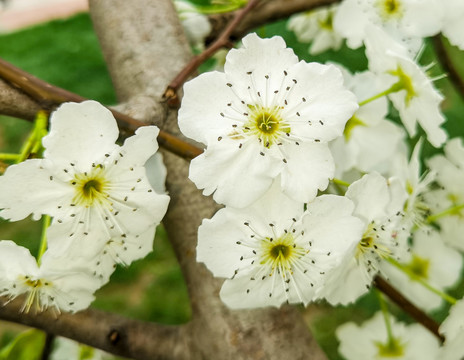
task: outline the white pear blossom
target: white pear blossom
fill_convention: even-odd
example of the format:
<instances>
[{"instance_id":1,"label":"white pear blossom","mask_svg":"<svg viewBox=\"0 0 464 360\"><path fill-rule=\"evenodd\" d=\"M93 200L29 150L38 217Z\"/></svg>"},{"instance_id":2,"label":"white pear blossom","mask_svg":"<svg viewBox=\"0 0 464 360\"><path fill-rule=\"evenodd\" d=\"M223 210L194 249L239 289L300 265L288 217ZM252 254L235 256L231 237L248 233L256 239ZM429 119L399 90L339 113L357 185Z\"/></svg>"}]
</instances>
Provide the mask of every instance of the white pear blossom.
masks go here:
<instances>
[{"instance_id":1,"label":"white pear blossom","mask_svg":"<svg viewBox=\"0 0 464 360\"><path fill-rule=\"evenodd\" d=\"M420 139L414 148L409 161L407 157L401 154L397 153L393 161L392 172L393 176L390 180L393 196L396 200L397 206L401 206L404 214L404 225L408 230L415 226L419 228L423 228L428 226L427 219L431 211L429 202L427 200L428 195L431 190L431 186L436 176L436 172L432 171L422 173L420 155L423 141Z\"/></svg>"},{"instance_id":2,"label":"white pear blossom","mask_svg":"<svg viewBox=\"0 0 464 360\"><path fill-rule=\"evenodd\" d=\"M462 20L464 17L464 2L461 0L444 0L440 2L444 8L444 18L442 30L443 35L447 37L450 43L458 47L462 50L464 50L464 23Z\"/></svg>"},{"instance_id":3,"label":"white pear blossom","mask_svg":"<svg viewBox=\"0 0 464 360\"><path fill-rule=\"evenodd\" d=\"M99 288L101 284L88 269L86 262L73 260L65 257L58 258L51 256L47 252L42 256L40 265L38 265L36 259L30 254L29 250L8 240L1 240L0 245L0 295L13 299L21 295L27 296L21 311L29 312L32 308L36 311L43 311L48 308L58 312L63 311L74 312L87 308L94 299L94 292Z\"/></svg>"},{"instance_id":4,"label":"white pear blossom","mask_svg":"<svg viewBox=\"0 0 464 360\"><path fill-rule=\"evenodd\" d=\"M379 360L383 359L388 360L394 359L401 360L438 360L439 348L439 341L428 330L418 324L407 325L403 323L398 322L390 314L388 317L390 323L392 335L390 339L386 328L384 316L381 312L377 312L372 318L366 321L360 326L352 322L345 323L336 329L336 336L340 342L339 353L347 360Z\"/></svg>"},{"instance_id":5,"label":"white pear blossom","mask_svg":"<svg viewBox=\"0 0 464 360\"><path fill-rule=\"evenodd\" d=\"M142 127L121 146L115 144L119 132L115 120L110 111L94 101L87 101L80 104L72 103L65 103L52 115L50 133L42 140L45 150L43 159L28 160L17 165L11 165L0 179L0 191L3 195L0 199L0 216L13 221L20 220L31 214L36 218L43 214L53 216L53 222L49 232L49 247L57 257L71 248L75 251L74 255L90 257L95 256L102 250L110 239L136 237L160 222L166 211L169 199L167 195L157 194L151 187L147 178L144 165L147 160L158 148L156 139L159 129L153 126Z\"/></svg>"},{"instance_id":6,"label":"white pear blossom","mask_svg":"<svg viewBox=\"0 0 464 360\"><path fill-rule=\"evenodd\" d=\"M331 142L330 147L336 163L336 178L343 178L343 173L354 168L365 173L376 171L384 174L390 170L392 157L398 152L403 152L405 132L402 128L385 118L388 112L388 101L384 96L360 107L346 124L343 137L338 138ZM382 91L378 76L369 71L365 71L351 75L344 67L339 66L344 76L345 84L357 97L360 103Z\"/></svg>"},{"instance_id":7,"label":"white pear blossom","mask_svg":"<svg viewBox=\"0 0 464 360\"><path fill-rule=\"evenodd\" d=\"M181 0L175 0L174 3L183 27L189 41L191 45L199 50L204 49L204 43L205 39L210 33L212 28L210 23L207 17L199 12L192 4L187 1Z\"/></svg>"},{"instance_id":8,"label":"white pear blossom","mask_svg":"<svg viewBox=\"0 0 464 360\"><path fill-rule=\"evenodd\" d=\"M50 355L50 360L114 360L114 357L107 353L100 350L77 342L66 338L60 337L56 337L55 339L52 353Z\"/></svg>"},{"instance_id":9,"label":"white pear blossom","mask_svg":"<svg viewBox=\"0 0 464 360\"><path fill-rule=\"evenodd\" d=\"M102 285L108 282L109 278L114 271L117 265L126 266L130 265L134 261L143 258L153 250L153 244L156 228L156 224L152 224L148 229L141 233L129 237L115 236L107 241L99 253L88 261L87 266L92 271L93 275L101 281ZM68 248L68 252L74 254L79 253L79 248ZM73 244L77 247L79 244L77 241ZM96 237L94 241L100 241ZM48 234L51 234L49 230Z\"/></svg>"},{"instance_id":10,"label":"white pear blossom","mask_svg":"<svg viewBox=\"0 0 464 360\"><path fill-rule=\"evenodd\" d=\"M464 223L463 219L464 213L464 190L463 186L464 180L464 149L461 138L454 138L447 142L444 149L445 155L437 155L428 160L427 164L436 175L436 181L440 187L431 193L426 198L431 207L432 217L439 214L445 214L438 217L433 221L439 225L442 238L449 245L464 253L464 239L461 237L464 232Z\"/></svg>"},{"instance_id":11,"label":"white pear blossom","mask_svg":"<svg viewBox=\"0 0 464 360\"><path fill-rule=\"evenodd\" d=\"M332 273L327 285L320 295L325 298L332 304L346 304L354 301L369 290L373 279L380 269L380 263L386 258L392 257L398 259L404 258L408 250L407 240L410 233L402 227L402 214L393 205L389 187L387 180L378 174L372 172L350 185L345 196L354 202L355 208L353 214L363 222L363 234L358 241L357 245L347 257L345 262L339 266L337 270Z\"/></svg>"},{"instance_id":12,"label":"white pear blossom","mask_svg":"<svg viewBox=\"0 0 464 360\"><path fill-rule=\"evenodd\" d=\"M462 360L464 356L464 349L463 345L464 339L464 300L462 299L452 306L449 312L448 317L444 320L439 329L440 333L445 336L445 341L441 349L440 357L437 359L444 360Z\"/></svg>"},{"instance_id":13,"label":"white pear blossom","mask_svg":"<svg viewBox=\"0 0 464 360\"><path fill-rule=\"evenodd\" d=\"M434 230L419 230L414 233L414 240L408 257L403 260L402 264L406 270L406 272L399 269L395 266L388 263L383 263L382 268L391 283L407 298L412 302L424 310L429 311L440 307L443 299L439 296L422 285L418 280L421 280L427 283L437 290L441 291L452 286L456 283L460 276L463 261L461 255L455 250L448 246L441 240L438 232Z\"/></svg>"},{"instance_id":14,"label":"white pear blossom","mask_svg":"<svg viewBox=\"0 0 464 360\"><path fill-rule=\"evenodd\" d=\"M334 26L335 30L346 38L348 46L352 48L357 48L361 46L369 32L369 25L374 25L380 27L396 40L408 45L414 53L419 49L421 42L421 38L437 34L441 29L443 18L443 8L438 0L343 0L334 19Z\"/></svg>"},{"instance_id":15,"label":"white pear blossom","mask_svg":"<svg viewBox=\"0 0 464 360\"><path fill-rule=\"evenodd\" d=\"M288 22L288 28L294 32L298 40L303 43L312 42L309 51L310 55L316 55L321 53L330 49L338 50L341 47L343 39L338 33L334 31L332 22L334 15L338 8L338 4L326 7L321 7L304 13L293 15Z\"/></svg>"},{"instance_id":16,"label":"white pear blossom","mask_svg":"<svg viewBox=\"0 0 464 360\"><path fill-rule=\"evenodd\" d=\"M361 222L352 216L353 204L346 198L333 195L322 195L307 205L306 212L301 202L295 202L279 191L279 184L275 184L265 195L251 206L241 209L227 207L218 211L211 220L205 219L199 229L199 236L197 250L197 260L204 263L215 276L227 278L221 289L220 296L224 303L232 308L251 308L267 306L280 306L283 302L309 304L324 285L325 279L344 259L356 245L361 235Z\"/></svg>"},{"instance_id":17,"label":"white pear blossom","mask_svg":"<svg viewBox=\"0 0 464 360\"><path fill-rule=\"evenodd\" d=\"M292 50L287 48L282 38L261 39L254 33L243 38L243 48L230 51L227 57L224 73L216 72L205 73L185 84L183 101L179 114L179 126L185 135L206 145L206 151L191 162L189 178L208 195L214 193L214 198L217 202L236 207L245 207L263 195L276 177L280 175L282 190L296 201L308 202L315 197L319 189L325 189L334 173L334 163L327 143L342 134L346 122L358 107L354 95L343 87L343 77L336 67L312 63L299 62Z\"/></svg>"},{"instance_id":18,"label":"white pear blossom","mask_svg":"<svg viewBox=\"0 0 464 360\"><path fill-rule=\"evenodd\" d=\"M440 104L443 99L442 95L434 88L432 81L418 64L408 56L406 49L392 39L380 29L375 27L369 27L367 36L365 40L366 50L370 70L378 74L385 82L385 90L394 85L398 90L387 95L399 112L401 120L411 137L416 135L416 127L418 122L426 134L428 140L434 147L440 147L447 139L446 132L439 127L446 120L440 110Z\"/></svg>"}]
</instances>

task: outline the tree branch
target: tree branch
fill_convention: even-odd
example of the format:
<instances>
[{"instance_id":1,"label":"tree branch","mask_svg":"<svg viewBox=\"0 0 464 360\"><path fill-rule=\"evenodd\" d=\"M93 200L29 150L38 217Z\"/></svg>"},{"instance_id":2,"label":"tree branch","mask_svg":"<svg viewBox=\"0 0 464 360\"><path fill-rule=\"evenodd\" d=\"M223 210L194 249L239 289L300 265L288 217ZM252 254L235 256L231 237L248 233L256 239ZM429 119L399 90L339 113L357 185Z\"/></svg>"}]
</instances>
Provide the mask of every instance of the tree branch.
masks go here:
<instances>
[{"instance_id":1,"label":"tree branch","mask_svg":"<svg viewBox=\"0 0 464 360\"><path fill-rule=\"evenodd\" d=\"M218 295L223 280L214 278L204 265L197 263L195 254L198 228L204 218L211 218L218 206L209 198L202 196L200 191L188 180L188 163L166 153L165 164L168 170L167 185L171 198L169 210L163 222L177 256L187 284L191 302L193 317L188 325L191 330L188 340L191 357L195 359L235 360L280 359L288 357L294 359L324 359L325 356L311 336L297 308L267 309L248 311L233 311L224 306ZM151 94L159 101L167 86L188 62L192 56L172 2L168 0L140 0L134 3L123 0L92 0L90 4L91 13L114 84L121 99L140 99ZM177 125L177 111L167 108L167 119L162 128L177 136L182 136ZM132 79L145 69L150 73L140 78L136 86L131 86ZM157 33L147 37L143 34L151 33L155 28ZM120 56L114 57L120 51L124 53Z\"/></svg>"},{"instance_id":2,"label":"tree branch","mask_svg":"<svg viewBox=\"0 0 464 360\"><path fill-rule=\"evenodd\" d=\"M439 325L424 312L418 308L407 299L396 289L384 279L381 276L377 275L374 280L374 286L386 295L404 311L421 324L431 332L438 338L442 341L444 341L444 337L438 332Z\"/></svg>"},{"instance_id":3,"label":"tree branch","mask_svg":"<svg viewBox=\"0 0 464 360\"><path fill-rule=\"evenodd\" d=\"M441 34L438 34L432 38L432 42L435 50L436 55L441 65L455 89L464 100L464 81L458 71L454 65L452 60L447 50Z\"/></svg>"},{"instance_id":4,"label":"tree branch","mask_svg":"<svg viewBox=\"0 0 464 360\"><path fill-rule=\"evenodd\" d=\"M164 93L163 97L172 105L179 106L179 100L177 95L177 91L192 74L197 70L200 65L216 53L220 49L224 47L230 47L230 37L232 33L239 25L245 16L257 6L260 0L250 0L245 7L237 11L231 21L212 44L200 54L192 58L171 82Z\"/></svg>"},{"instance_id":5,"label":"tree branch","mask_svg":"<svg viewBox=\"0 0 464 360\"><path fill-rule=\"evenodd\" d=\"M63 313L57 316L49 310L42 313L24 313L20 311L25 299L21 297L7 303L7 298L0 298L0 318L10 321L34 327L55 335L63 336L117 355L143 360L149 359L176 360L187 359L185 336L187 330L185 326L170 326L154 324L126 318L121 316L97 310L91 309L73 314Z\"/></svg>"},{"instance_id":6,"label":"tree branch","mask_svg":"<svg viewBox=\"0 0 464 360\"><path fill-rule=\"evenodd\" d=\"M268 0L262 2L251 11L240 23L231 34L231 40L238 40L251 30L269 23L284 19L296 13L312 10L316 8L329 5L340 2L342 0ZM212 42L226 27L234 13L226 13L208 16L212 26L212 30L206 41L208 43Z\"/></svg>"},{"instance_id":7,"label":"tree branch","mask_svg":"<svg viewBox=\"0 0 464 360\"><path fill-rule=\"evenodd\" d=\"M50 84L16 67L0 58L0 110L3 114L22 118L28 120L33 120L37 111L41 109L51 110L63 102L81 102L87 99L76 94ZM202 153L202 150L164 131L160 131L158 138L159 144L169 151L189 160ZM137 120L114 109L109 108L115 117L121 130L127 134L132 134L138 127L147 125L147 123Z\"/></svg>"}]
</instances>

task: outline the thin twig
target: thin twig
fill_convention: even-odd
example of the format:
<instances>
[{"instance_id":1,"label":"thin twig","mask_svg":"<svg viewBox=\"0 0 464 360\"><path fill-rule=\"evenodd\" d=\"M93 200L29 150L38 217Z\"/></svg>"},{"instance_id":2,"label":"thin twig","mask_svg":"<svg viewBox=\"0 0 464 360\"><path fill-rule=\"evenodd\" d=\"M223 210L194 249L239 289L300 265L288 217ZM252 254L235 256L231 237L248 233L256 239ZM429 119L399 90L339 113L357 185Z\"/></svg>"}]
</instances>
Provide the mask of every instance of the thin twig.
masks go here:
<instances>
[{"instance_id":1,"label":"thin twig","mask_svg":"<svg viewBox=\"0 0 464 360\"><path fill-rule=\"evenodd\" d=\"M432 40L436 55L443 69L447 74L450 81L460 96L464 99L464 81L454 65L452 60L448 52L444 43L442 35L439 34L433 37Z\"/></svg>"},{"instance_id":2,"label":"thin twig","mask_svg":"<svg viewBox=\"0 0 464 360\"><path fill-rule=\"evenodd\" d=\"M421 324L426 328L439 339L444 342L444 338L439 332L439 324L432 319L424 312L418 308L408 300L396 289L393 286L380 276L376 276L374 280L374 286L386 295L404 311Z\"/></svg>"},{"instance_id":3,"label":"thin twig","mask_svg":"<svg viewBox=\"0 0 464 360\"><path fill-rule=\"evenodd\" d=\"M43 360L49 360L51 353L53 349L53 346L52 346L55 339L55 335L48 333L46 333L46 336L44 346L42 350L41 356L40 359Z\"/></svg>"},{"instance_id":4,"label":"thin twig","mask_svg":"<svg viewBox=\"0 0 464 360\"><path fill-rule=\"evenodd\" d=\"M200 65L216 53L220 49L226 47L231 47L230 37L233 32L247 14L258 4L260 0L250 0L245 7L237 11L234 17L216 40L200 54L192 58L190 62L185 66L168 86L163 96L167 100L169 104L178 106L179 100L177 94L178 89L182 86L189 76L193 74L197 70Z\"/></svg>"},{"instance_id":5,"label":"thin twig","mask_svg":"<svg viewBox=\"0 0 464 360\"><path fill-rule=\"evenodd\" d=\"M38 103L43 109L51 111L57 106L65 102L80 102L88 100L81 96L50 84L16 67L0 58L0 77L16 88L27 95ZM185 159L190 160L202 153L202 150L174 136L161 130L158 137L159 144L167 150L176 154ZM135 119L129 116L109 108L115 117L120 128L128 133L132 133L138 128L149 124Z\"/></svg>"},{"instance_id":6,"label":"thin twig","mask_svg":"<svg viewBox=\"0 0 464 360\"><path fill-rule=\"evenodd\" d=\"M270 23L285 19L294 14L301 12L309 11L318 8L331 5L339 2L342 0L268 0L262 2L255 8L249 14L236 28L230 36L237 39L242 37L251 30ZM209 20L212 26L212 31L205 41L209 43L213 42L218 34L226 27L229 22L231 17L230 13L214 14L209 16Z\"/></svg>"},{"instance_id":7,"label":"thin twig","mask_svg":"<svg viewBox=\"0 0 464 360\"><path fill-rule=\"evenodd\" d=\"M27 313L21 310L24 304L25 298L21 297L13 300L0 296L0 316L2 320L10 321L43 330L50 334L66 337L76 341L111 353L120 356L128 357L139 360L145 359L162 360L181 360L190 358L188 346L186 340L190 335L188 325L164 325L127 318L121 315L111 313L94 309L89 309L72 314L64 312L58 315L52 309L36 313L32 311Z\"/></svg>"}]
</instances>

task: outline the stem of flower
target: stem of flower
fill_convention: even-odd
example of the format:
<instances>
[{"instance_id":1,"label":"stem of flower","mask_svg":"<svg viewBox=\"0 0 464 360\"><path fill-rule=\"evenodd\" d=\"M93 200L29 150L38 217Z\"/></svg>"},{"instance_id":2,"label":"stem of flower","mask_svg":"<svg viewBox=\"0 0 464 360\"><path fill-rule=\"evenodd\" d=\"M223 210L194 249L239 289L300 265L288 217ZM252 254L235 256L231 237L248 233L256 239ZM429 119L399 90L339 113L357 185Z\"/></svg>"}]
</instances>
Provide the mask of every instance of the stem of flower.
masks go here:
<instances>
[{"instance_id":1,"label":"stem of flower","mask_svg":"<svg viewBox=\"0 0 464 360\"><path fill-rule=\"evenodd\" d=\"M387 343L392 343L395 341L392 330L391 326L390 315L386 302L382 294L379 290L376 290L377 297L378 297L381 309L383 315L386 328L387 332Z\"/></svg>"},{"instance_id":2,"label":"stem of flower","mask_svg":"<svg viewBox=\"0 0 464 360\"><path fill-rule=\"evenodd\" d=\"M359 106L363 106L384 96L386 96L392 93L397 92L404 89L404 84L400 81L391 86L390 88L378 94L371 97L360 102L359 101Z\"/></svg>"},{"instance_id":3,"label":"stem of flower","mask_svg":"<svg viewBox=\"0 0 464 360\"><path fill-rule=\"evenodd\" d=\"M430 291L436 294L449 303L453 305L458 301L453 297L434 287L422 278L414 273L406 266L400 263L394 259L390 257L385 259L391 264L408 275L410 279L419 283Z\"/></svg>"},{"instance_id":4,"label":"stem of flower","mask_svg":"<svg viewBox=\"0 0 464 360\"><path fill-rule=\"evenodd\" d=\"M42 148L41 140L47 133L48 115L46 111L40 110L37 114L35 119L33 128L30 134L23 145L17 158L15 163L20 163L28 158L30 154L36 154L40 152Z\"/></svg>"},{"instance_id":5,"label":"stem of flower","mask_svg":"<svg viewBox=\"0 0 464 360\"><path fill-rule=\"evenodd\" d=\"M464 204L459 204L461 205L456 205L449 208L439 213L431 215L426 218L426 222L428 223L432 223L441 218L446 216L456 214L459 210L464 209Z\"/></svg>"},{"instance_id":6,"label":"stem of flower","mask_svg":"<svg viewBox=\"0 0 464 360\"><path fill-rule=\"evenodd\" d=\"M335 184L346 187L349 187L351 184L340 179L335 178L331 181Z\"/></svg>"},{"instance_id":7,"label":"stem of flower","mask_svg":"<svg viewBox=\"0 0 464 360\"><path fill-rule=\"evenodd\" d=\"M443 342L445 338L438 332L439 324L432 319L424 312L418 308L413 304L388 282L380 276L378 274L374 279L374 283L375 287L388 297L398 306L405 312L422 325L426 328L439 339Z\"/></svg>"},{"instance_id":8,"label":"stem of flower","mask_svg":"<svg viewBox=\"0 0 464 360\"><path fill-rule=\"evenodd\" d=\"M192 58L192 59L179 73L168 86L164 93L163 98L167 100L169 104L177 106L179 104L179 100L177 96L177 91L184 83L192 73L196 71L201 64L215 54L220 48L231 46L230 39L231 34L249 12L258 4L260 0L249 0L246 6L239 10L218 38L207 48L200 54Z\"/></svg>"},{"instance_id":9,"label":"stem of flower","mask_svg":"<svg viewBox=\"0 0 464 360\"><path fill-rule=\"evenodd\" d=\"M41 235L40 244L39 250L37 258L37 262L40 266L41 262L41 258L45 252L47 248L47 241L46 232L48 228L50 225L51 220L50 216L46 215L43 218Z\"/></svg>"},{"instance_id":10,"label":"stem of flower","mask_svg":"<svg viewBox=\"0 0 464 360\"><path fill-rule=\"evenodd\" d=\"M0 160L10 160L17 161L17 160L20 156L20 154L1 153L0 153Z\"/></svg>"},{"instance_id":11,"label":"stem of flower","mask_svg":"<svg viewBox=\"0 0 464 360\"><path fill-rule=\"evenodd\" d=\"M225 13L234 11L246 5L248 1L246 0L240 0L236 1L231 1L228 3L223 4L219 4L215 6L197 6L196 9L201 13L206 15L217 14Z\"/></svg>"}]
</instances>

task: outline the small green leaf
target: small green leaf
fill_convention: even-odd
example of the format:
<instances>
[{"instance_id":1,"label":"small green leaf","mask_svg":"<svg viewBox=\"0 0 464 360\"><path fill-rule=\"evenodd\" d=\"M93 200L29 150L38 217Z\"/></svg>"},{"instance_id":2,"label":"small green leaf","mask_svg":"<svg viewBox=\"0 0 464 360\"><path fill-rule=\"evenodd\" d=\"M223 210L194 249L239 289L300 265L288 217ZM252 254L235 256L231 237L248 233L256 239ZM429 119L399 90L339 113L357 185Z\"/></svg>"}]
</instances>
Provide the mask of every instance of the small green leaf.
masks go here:
<instances>
[{"instance_id":1,"label":"small green leaf","mask_svg":"<svg viewBox=\"0 0 464 360\"><path fill-rule=\"evenodd\" d=\"M45 344L45 334L41 331L33 329L24 332L17 336L6 346L0 350L0 360L39 360L41 357L43 348Z\"/></svg>"}]
</instances>

